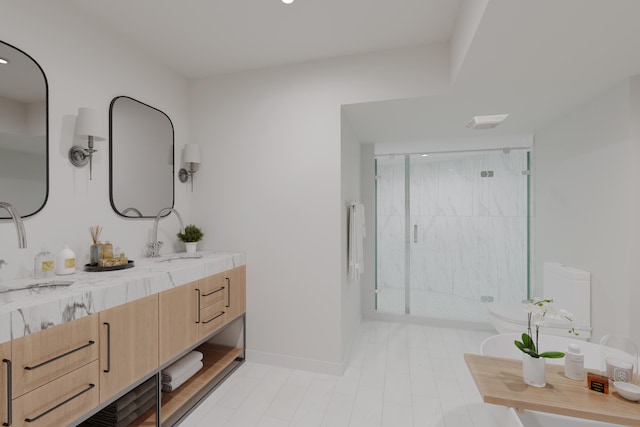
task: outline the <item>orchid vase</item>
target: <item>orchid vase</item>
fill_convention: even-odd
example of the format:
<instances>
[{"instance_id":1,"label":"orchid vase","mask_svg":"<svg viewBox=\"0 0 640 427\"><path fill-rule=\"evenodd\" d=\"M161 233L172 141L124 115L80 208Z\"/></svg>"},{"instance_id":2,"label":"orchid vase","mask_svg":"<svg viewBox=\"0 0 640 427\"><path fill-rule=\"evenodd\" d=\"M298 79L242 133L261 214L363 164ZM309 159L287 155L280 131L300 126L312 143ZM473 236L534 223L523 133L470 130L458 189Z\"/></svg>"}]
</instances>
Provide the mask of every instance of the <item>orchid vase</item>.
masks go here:
<instances>
[{"instance_id":1,"label":"orchid vase","mask_svg":"<svg viewBox=\"0 0 640 427\"><path fill-rule=\"evenodd\" d=\"M524 382L529 385L536 387L545 387L546 383L546 359L542 357L533 357L527 354L523 353L522 358L522 374Z\"/></svg>"}]
</instances>

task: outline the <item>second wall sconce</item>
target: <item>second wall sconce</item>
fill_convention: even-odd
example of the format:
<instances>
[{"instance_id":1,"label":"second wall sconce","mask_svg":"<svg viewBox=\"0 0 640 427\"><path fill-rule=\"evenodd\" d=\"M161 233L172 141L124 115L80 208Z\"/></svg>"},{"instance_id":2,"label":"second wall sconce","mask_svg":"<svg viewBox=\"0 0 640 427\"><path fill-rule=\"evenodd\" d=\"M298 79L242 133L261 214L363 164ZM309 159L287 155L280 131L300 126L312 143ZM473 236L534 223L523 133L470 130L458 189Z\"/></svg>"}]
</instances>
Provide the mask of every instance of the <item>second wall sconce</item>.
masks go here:
<instances>
[{"instance_id":1,"label":"second wall sconce","mask_svg":"<svg viewBox=\"0 0 640 427\"><path fill-rule=\"evenodd\" d=\"M97 151L94 147L94 141L105 141L103 123L97 111L90 108L83 107L79 109L75 127L75 134L80 137L87 138L88 149L78 146L72 146L68 153L68 157L71 163L77 167L81 167L89 163L90 173L90 181L92 178L92 160L93 154Z\"/></svg>"},{"instance_id":2,"label":"second wall sconce","mask_svg":"<svg viewBox=\"0 0 640 427\"><path fill-rule=\"evenodd\" d=\"M193 193L193 176L197 170L196 171L196 166L200 164L201 160L200 152L200 148L198 144L186 144L183 153L183 163L189 163L189 168L188 172L184 167L179 170L179 178L180 182L185 183L191 179L191 190Z\"/></svg>"}]
</instances>

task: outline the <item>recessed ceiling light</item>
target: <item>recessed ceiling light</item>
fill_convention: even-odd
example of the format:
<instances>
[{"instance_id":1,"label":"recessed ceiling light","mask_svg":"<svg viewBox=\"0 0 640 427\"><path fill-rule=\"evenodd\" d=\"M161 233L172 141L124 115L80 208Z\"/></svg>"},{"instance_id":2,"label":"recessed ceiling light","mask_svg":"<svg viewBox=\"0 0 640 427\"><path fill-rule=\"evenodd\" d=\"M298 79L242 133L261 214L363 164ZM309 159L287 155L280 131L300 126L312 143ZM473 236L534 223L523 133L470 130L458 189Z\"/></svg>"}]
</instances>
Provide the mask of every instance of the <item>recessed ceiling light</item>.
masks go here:
<instances>
[{"instance_id":1,"label":"recessed ceiling light","mask_svg":"<svg viewBox=\"0 0 640 427\"><path fill-rule=\"evenodd\" d=\"M469 123L467 123L466 127L472 129L487 129L494 128L507 118L508 114L499 114L501 115L496 115L474 116Z\"/></svg>"},{"instance_id":2,"label":"recessed ceiling light","mask_svg":"<svg viewBox=\"0 0 640 427\"><path fill-rule=\"evenodd\" d=\"M280 0L285 4L289 4L293 3L294 0Z\"/></svg>"},{"instance_id":3,"label":"recessed ceiling light","mask_svg":"<svg viewBox=\"0 0 640 427\"><path fill-rule=\"evenodd\" d=\"M9 62L9 61L3 58L0 58L0 64L8 64Z\"/></svg>"},{"instance_id":4,"label":"recessed ceiling light","mask_svg":"<svg viewBox=\"0 0 640 427\"><path fill-rule=\"evenodd\" d=\"M428 157L429 155L430 154L425 154L427 153L420 155L423 157Z\"/></svg>"}]
</instances>

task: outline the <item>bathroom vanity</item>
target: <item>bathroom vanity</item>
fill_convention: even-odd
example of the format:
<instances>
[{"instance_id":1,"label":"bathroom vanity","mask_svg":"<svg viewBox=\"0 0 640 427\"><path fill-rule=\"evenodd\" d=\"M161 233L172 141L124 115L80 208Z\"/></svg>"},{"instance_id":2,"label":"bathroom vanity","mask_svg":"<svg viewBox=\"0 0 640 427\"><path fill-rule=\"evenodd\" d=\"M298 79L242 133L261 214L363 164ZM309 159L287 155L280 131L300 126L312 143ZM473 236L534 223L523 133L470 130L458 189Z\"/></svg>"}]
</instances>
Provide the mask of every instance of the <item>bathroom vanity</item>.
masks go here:
<instances>
[{"instance_id":1,"label":"bathroom vanity","mask_svg":"<svg viewBox=\"0 0 640 427\"><path fill-rule=\"evenodd\" d=\"M0 422L13 426L54 426L77 425L140 384L154 377L159 389L160 371L195 349L204 353L203 369L175 391L163 394L161 404L140 415L132 425L173 425L244 361L246 270L244 253L198 253L202 258L181 258L178 253L167 257L136 261L137 267L128 270L98 273L78 273L70 277L70 286L7 291L11 286L24 287L24 282L2 283L0 294L0 357L3 363L0 379Z\"/></svg>"}]
</instances>

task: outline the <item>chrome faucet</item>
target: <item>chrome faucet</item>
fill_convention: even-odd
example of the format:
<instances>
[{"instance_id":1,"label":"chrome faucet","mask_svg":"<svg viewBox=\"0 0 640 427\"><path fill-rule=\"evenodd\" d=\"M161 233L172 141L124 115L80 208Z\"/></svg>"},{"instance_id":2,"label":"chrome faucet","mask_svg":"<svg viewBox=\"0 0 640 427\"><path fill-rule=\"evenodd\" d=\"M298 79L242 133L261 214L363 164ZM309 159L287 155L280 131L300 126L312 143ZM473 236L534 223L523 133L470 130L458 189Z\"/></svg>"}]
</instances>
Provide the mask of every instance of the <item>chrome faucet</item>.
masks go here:
<instances>
[{"instance_id":1,"label":"chrome faucet","mask_svg":"<svg viewBox=\"0 0 640 427\"><path fill-rule=\"evenodd\" d=\"M158 227L159 221L163 214L167 212L174 212L178 218L180 224L180 228L179 232L182 233L184 232L184 225L182 220L177 210L171 207L167 207L160 210L156 216L154 222L153 232L152 236L153 242L146 243L151 257L160 257L160 249L163 243L158 241Z\"/></svg>"},{"instance_id":2,"label":"chrome faucet","mask_svg":"<svg viewBox=\"0 0 640 427\"><path fill-rule=\"evenodd\" d=\"M9 203L0 201L0 208L4 209L8 212L12 219L15 225L17 230L18 240L18 247L22 249L27 247L26 238L26 234L23 222L21 217L17 211L14 206Z\"/></svg>"}]
</instances>

